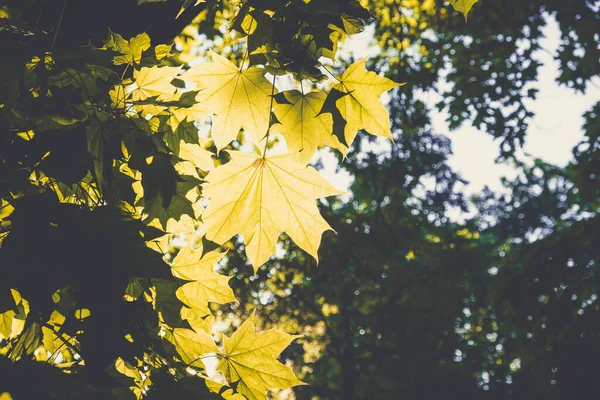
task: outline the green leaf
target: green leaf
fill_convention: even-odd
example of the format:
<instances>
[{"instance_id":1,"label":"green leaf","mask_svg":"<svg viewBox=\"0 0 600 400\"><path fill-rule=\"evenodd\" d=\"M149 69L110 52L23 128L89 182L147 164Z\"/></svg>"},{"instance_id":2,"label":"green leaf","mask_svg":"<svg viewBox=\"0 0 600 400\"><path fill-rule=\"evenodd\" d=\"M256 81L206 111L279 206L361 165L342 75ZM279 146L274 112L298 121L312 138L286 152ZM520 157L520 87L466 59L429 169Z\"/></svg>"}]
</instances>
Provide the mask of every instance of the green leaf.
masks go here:
<instances>
[{"instance_id":1,"label":"green leaf","mask_svg":"<svg viewBox=\"0 0 600 400\"><path fill-rule=\"evenodd\" d=\"M112 38L114 43L114 49L124 55L115 57L113 61L114 65L130 64L134 65L140 62L144 51L150 48L151 44L150 38L146 33L142 33L130 39L129 42L116 33L110 32Z\"/></svg>"}]
</instances>

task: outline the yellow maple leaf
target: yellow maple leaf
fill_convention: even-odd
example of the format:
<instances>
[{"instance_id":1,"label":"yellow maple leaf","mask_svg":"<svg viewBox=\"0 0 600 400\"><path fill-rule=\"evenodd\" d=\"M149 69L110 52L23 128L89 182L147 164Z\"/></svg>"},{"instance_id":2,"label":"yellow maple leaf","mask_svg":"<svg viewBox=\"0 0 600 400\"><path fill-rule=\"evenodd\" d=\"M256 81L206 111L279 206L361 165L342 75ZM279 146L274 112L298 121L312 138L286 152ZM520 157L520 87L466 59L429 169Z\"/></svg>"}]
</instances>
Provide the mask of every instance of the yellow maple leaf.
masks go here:
<instances>
[{"instance_id":1,"label":"yellow maple leaf","mask_svg":"<svg viewBox=\"0 0 600 400\"><path fill-rule=\"evenodd\" d=\"M198 168L204 171L209 171L214 168L213 153L205 149L198 144L188 143L181 141L180 143L180 147L178 156L182 159L192 163L194 167Z\"/></svg>"},{"instance_id":2,"label":"yellow maple leaf","mask_svg":"<svg viewBox=\"0 0 600 400\"><path fill-rule=\"evenodd\" d=\"M231 337L224 337L223 345L224 349L224 356L218 364L217 369L223 372L230 382L237 382L237 392L245 396L250 400L262 400L267 398L266 393L272 389L284 389L305 383L297 379L292 370L279 362L276 357L294 340L300 336L286 334L275 329L271 329L265 332L257 333L254 326L255 312L237 329Z\"/></svg>"},{"instance_id":3,"label":"yellow maple leaf","mask_svg":"<svg viewBox=\"0 0 600 400\"><path fill-rule=\"evenodd\" d=\"M193 122L201 117L205 116L209 114L209 112L205 105L205 104L199 102L189 107L170 107L168 110L170 116L167 122L173 131L177 129L182 122L187 121Z\"/></svg>"},{"instance_id":4,"label":"yellow maple leaf","mask_svg":"<svg viewBox=\"0 0 600 400\"><path fill-rule=\"evenodd\" d=\"M113 107L120 109L124 109L126 106L126 99L128 95L128 88L125 86L120 84L114 86L109 92L109 96L110 96Z\"/></svg>"},{"instance_id":5,"label":"yellow maple leaf","mask_svg":"<svg viewBox=\"0 0 600 400\"><path fill-rule=\"evenodd\" d=\"M277 239L282 231L286 232L296 244L318 260L317 253L323 231L332 229L319 213L315 199L344 193L331 186L313 167L306 167L294 160L295 154L287 154L266 158L234 151L230 151L231 161L226 164L211 171L206 177L202 193L211 200L202 216L207 238L221 245L238 233L242 235L246 242L246 253L256 271L275 252Z\"/></svg>"},{"instance_id":6,"label":"yellow maple leaf","mask_svg":"<svg viewBox=\"0 0 600 400\"><path fill-rule=\"evenodd\" d=\"M271 97L273 86L264 76L264 68L254 67L241 70L227 59L211 51L213 62L194 66L183 75L183 79L195 83L200 91L197 100L206 104L210 111L214 114L212 118L212 134L216 147L220 150L237 137L240 129L244 129L255 142L260 142L266 134L269 125Z\"/></svg>"},{"instance_id":7,"label":"yellow maple leaf","mask_svg":"<svg viewBox=\"0 0 600 400\"><path fill-rule=\"evenodd\" d=\"M311 159L318 147L325 145L339 149L344 153L346 149L333 134L333 120L331 114L319 114L327 97L325 93L320 91L313 91L303 95L298 89L282 92L288 103L274 103L274 112L280 124L275 125L276 131L284 135L289 152L300 152L297 158L299 162L306 165Z\"/></svg>"},{"instance_id":8,"label":"yellow maple leaf","mask_svg":"<svg viewBox=\"0 0 600 400\"><path fill-rule=\"evenodd\" d=\"M221 304L237 301L228 283L231 278L214 272L214 265L226 254L215 251L209 252L202 257L202 247L194 249L189 245L182 248L172 262L171 269L174 276L183 280L189 281L176 290L176 297L192 310L185 314L192 327L196 325L211 314L208 304L210 302Z\"/></svg>"},{"instance_id":9,"label":"yellow maple leaf","mask_svg":"<svg viewBox=\"0 0 600 400\"><path fill-rule=\"evenodd\" d=\"M212 353L219 353L220 351L209 334L204 331L195 331L183 328L179 328L169 329L165 328L163 337L175 346L177 352L181 358L181 361L189 366L204 370L204 365L202 361L203 356Z\"/></svg>"},{"instance_id":10,"label":"yellow maple leaf","mask_svg":"<svg viewBox=\"0 0 600 400\"><path fill-rule=\"evenodd\" d=\"M449 0L450 4L453 6L456 11L463 13L464 17L465 17L465 21L467 21L467 17L469 12L473 6L474 4L478 2L478 0Z\"/></svg>"},{"instance_id":11,"label":"yellow maple leaf","mask_svg":"<svg viewBox=\"0 0 600 400\"><path fill-rule=\"evenodd\" d=\"M116 56L113 61L114 65L131 64L138 64L141 60L143 51L149 49L151 45L150 37L145 33L138 34L136 37L131 38L129 42L117 33L111 32L111 38L113 41L115 50L123 54L122 56Z\"/></svg>"},{"instance_id":12,"label":"yellow maple leaf","mask_svg":"<svg viewBox=\"0 0 600 400\"><path fill-rule=\"evenodd\" d=\"M135 81L135 88L131 94L131 101L138 102L151 99L162 101L174 100L174 96L176 92L176 87L171 85L171 81L176 78L180 70L180 67L155 67L148 68L144 67L138 70L134 70L133 77ZM136 104L136 109L145 117L147 114L156 115L163 111L166 107L158 104L152 104L151 102L147 104Z\"/></svg>"},{"instance_id":13,"label":"yellow maple leaf","mask_svg":"<svg viewBox=\"0 0 600 400\"><path fill-rule=\"evenodd\" d=\"M210 379L205 380L207 388L212 392L220 394L223 399L228 400L246 400L246 397L238 393L234 393L234 389L220 382Z\"/></svg>"},{"instance_id":14,"label":"yellow maple leaf","mask_svg":"<svg viewBox=\"0 0 600 400\"><path fill-rule=\"evenodd\" d=\"M363 59L349 66L339 79L339 83L333 87L339 91L348 94L336 100L336 105L346 123L344 134L348 147L353 141L360 129L364 129L372 135L391 138L389 113L379 98L381 94L403 84L396 83L371 71L365 70L366 58Z\"/></svg>"}]
</instances>

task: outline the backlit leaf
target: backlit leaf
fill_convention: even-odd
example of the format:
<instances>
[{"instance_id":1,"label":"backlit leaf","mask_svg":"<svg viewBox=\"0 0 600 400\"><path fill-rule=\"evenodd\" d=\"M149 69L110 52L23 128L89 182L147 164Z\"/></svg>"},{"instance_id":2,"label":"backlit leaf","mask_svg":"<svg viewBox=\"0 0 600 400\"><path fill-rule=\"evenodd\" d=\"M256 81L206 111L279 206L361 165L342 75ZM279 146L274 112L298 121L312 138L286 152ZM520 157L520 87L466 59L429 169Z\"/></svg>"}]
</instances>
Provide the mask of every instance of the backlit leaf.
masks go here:
<instances>
[{"instance_id":1,"label":"backlit leaf","mask_svg":"<svg viewBox=\"0 0 600 400\"><path fill-rule=\"evenodd\" d=\"M474 4L478 2L478 0L449 0L450 4L453 6L456 11L463 13L466 22L466 20L469 12L473 6Z\"/></svg>"},{"instance_id":2,"label":"backlit leaf","mask_svg":"<svg viewBox=\"0 0 600 400\"><path fill-rule=\"evenodd\" d=\"M280 233L284 231L293 239L295 243L318 260L317 252L323 232L332 228L321 216L316 204L317 198L335 195L342 193L329 184L314 168L301 165L294 160L295 154L288 154L263 159L259 156L230 151L231 161L223 166L216 168L208 174L203 188L205 196L211 199L209 205L203 214L207 239L217 243L222 244L238 233L242 235L246 242L246 253L256 271L275 251L275 245Z\"/></svg>"},{"instance_id":3,"label":"backlit leaf","mask_svg":"<svg viewBox=\"0 0 600 400\"><path fill-rule=\"evenodd\" d=\"M190 281L179 288L176 293L178 299L194 311L201 319L211 314L207 304L210 302L224 304L237 301L228 283L230 277L219 274L214 271L215 264L226 254L217 252L210 252L202 256L202 247L194 249L189 245L182 248L172 262L171 269L174 276L183 280Z\"/></svg>"},{"instance_id":4,"label":"backlit leaf","mask_svg":"<svg viewBox=\"0 0 600 400\"><path fill-rule=\"evenodd\" d=\"M180 67L155 67L148 68L144 67L134 71L133 76L135 80L136 89L131 94L131 99L137 102L149 99L162 100L171 100L176 91L176 87L171 85L171 81L175 78L180 70ZM136 109L144 115L149 114L156 115L166 108L165 106L150 104L137 104ZM121 92L117 91L114 97L118 100Z\"/></svg>"},{"instance_id":5,"label":"backlit leaf","mask_svg":"<svg viewBox=\"0 0 600 400\"><path fill-rule=\"evenodd\" d=\"M212 338L207 332L201 331L196 332L190 329L176 328L171 330L167 329L165 332L164 338L174 345L183 362L189 366L204 369L204 365L201 357L207 354L220 352Z\"/></svg>"},{"instance_id":6,"label":"backlit leaf","mask_svg":"<svg viewBox=\"0 0 600 400\"><path fill-rule=\"evenodd\" d=\"M151 44L150 38L146 33L142 33L132 38L128 42L119 35L111 31L111 34L115 41L115 45L114 49L123 54L124 55L115 57L113 62L115 65L130 64L138 64L141 60L143 51L149 49Z\"/></svg>"},{"instance_id":7,"label":"backlit leaf","mask_svg":"<svg viewBox=\"0 0 600 400\"><path fill-rule=\"evenodd\" d=\"M302 381L298 380L290 368L283 365L277 359L280 353L294 340L300 336L291 335L272 329L259 333L254 329L254 312L236 331L231 337L224 337L224 352L225 358L221 359L218 366L218 370L222 371L230 382L236 382L238 392L250 400L267 399L266 393L272 389L283 389L304 384Z\"/></svg>"},{"instance_id":8,"label":"backlit leaf","mask_svg":"<svg viewBox=\"0 0 600 400\"><path fill-rule=\"evenodd\" d=\"M200 91L196 100L203 102L213 113L212 122L212 135L217 149L221 149L237 137L240 129L244 129L255 142L259 142L265 135L269 124L271 97L273 86L264 76L264 68L252 67L242 70L221 55L211 52L213 62L195 66L183 75L183 79L196 83Z\"/></svg>"},{"instance_id":9,"label":"backlit leaf","mask_svg":"<svg viewBox=\"0 0 600 400\"><path fill-rule=\"evenodd\" d=\"M343 73L334 89L349 94L338 99L336 104L342 116L346 120L345 133L345 139L348 146L352 143L358 131L362 129L373 135L391 138L389 113L378 97L389 90L402 85L394 82L371 71L365 70L366 58L363 59L353 64Z\"/></svg>"},{"instance_id":10,"label":"backlit leaf","mask_svg":"<svg viewBox=\"0 0 600 400\"><path fill-rule=\"evenodd\" d=\"M213 153L203 148L199 145L186 143L184 141L180 141L179 157L192 163L195 167L200 169L204 171L211 171L214 167L214 162L212 157Z\"/></svg>"},{"instance_id":11,"label":"backlit leaf","mask_svg":"<svg viewBox=\"0 0 600 400\"><path fill-rule=\"evenodd\" d=\"M282 92L288 102L274 103L274 112L280 124L275 128L283 134L290 152L299 152L298 161L303 164L308 164L318 147L325 145L336 148L340 148L340 142L332 135L333 129L333 120L331 114L319 114L326 99L326 94L319 91L314 91L304 94L296 90Z\"/></svg>"},{"instance_id":12,"label":"backlit leaf","mask_svg":"<svg viewBox=\"0 0 600 400\"><path fill-rule=\"evenodd\" d=\"M3 338L8 338L11 336L12 324L13 319L16 314L13 310L8 310L8 311L1 313L0 314L0 336L5 337Z\"/></svg>"}]
</instances>

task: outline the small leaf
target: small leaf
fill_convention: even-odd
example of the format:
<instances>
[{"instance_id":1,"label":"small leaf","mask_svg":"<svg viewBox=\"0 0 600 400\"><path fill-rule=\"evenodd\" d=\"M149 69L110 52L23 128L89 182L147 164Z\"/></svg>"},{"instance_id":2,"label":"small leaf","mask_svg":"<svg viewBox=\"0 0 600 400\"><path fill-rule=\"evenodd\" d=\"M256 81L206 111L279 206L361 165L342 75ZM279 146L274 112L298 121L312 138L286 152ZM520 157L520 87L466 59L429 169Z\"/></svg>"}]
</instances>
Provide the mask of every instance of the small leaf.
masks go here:
<instances>
[{"instance_id":1,"label":"small leaf","mask_svg":"<svg viewBox=\"0 0 600 400\"><path fill-rule=\"evenodd\" d=\"M326 93L315 91L305 94L295 90L281 92L285 97L285 102L278 102L274 104L274 111L280 124L276 125L277 131L281 131L290 152L299 152L298 161L302 164L308 164L318 147L325 145L336 148L340 148L340 142L332 135L333 127L333 120L331 115L320 112L326 99Z\"/></svg>"},{"instance_id":2,"label":"small leaf","mask_svg":"<svg viewBox=\"0 0 600 400\"><path fill-rule=\"evenodd\" d=\"M171 330L166 329L164 338L175 346L177 352L181 358L181 361L189 366L198 368L204 370L204 365L202 359L203 356L209 353L216 353L220 352L211 336L206 331L195 331L188 329L180 328L176 328Z\"/></svg>"},{"instance_id":3,"label":"small leaf","mask_svg":"<svg viewBox=\"0 0 600 400\"><path fill-rule=\"evenodd\" d=\"M284 389L305 384L297 379L292 370L279 362L276 357L294 340L300 336L291 335L272 329L257 334L254 325L255 312L250 317L237 329L231 337L224 337L224 358L220 360L217 368L225 374L229 382L237 382L237 392L245 396L250 400L258 400L267 399L266 393L272 389Z\"/></svg>"},{"instance_id":4,"label":"small leaf","mask_svg":"<svg viewBox=\"0 0 600 400\"><path fill-rule=\"evenodd\" d=\"M345 139L349 146L360 129L364 129L369 133L376 136L383 136L391 138L389 113L378 97L383 93L401 85L366 69L366 57L349 67L339 79L340 83L334 86L335 90L349 94L337 100L336 105L346 122L345 131Z\"/></svg>"},{"instance_id":5,"label":"small leaf","mask_svg":"<svg viewBox=\"0 0 600 400\"><path fill-rule=\"evenodd\" d=\"M172 45L157 45L155 48L155 56L157 60L161 60L172 55L170 52L172 48Z\"/></svg>"},{"instance_id":6,"label":"small leaf","mask_svg":"<svg viewBox=\"0 0 600 400\"><path fill-rule=\"evenodd\" d=\"M449 0L450 4L453 6L456 11L463 13L464 17L465 17L465 21L467 21L467 17L469 12L473 6L474 4L478 2L478 0Z\"/></svg>"},{"instance_id":7,"label":"small leaf","mask_svg":"<svg viewBox=\"0 0 600 400\"><path fill-rule=\"evenodd\" d=\"M177 298L194 311L194 315L201 319L211 315L210 309L208 307L209 302L224 304L237 301L229 284L230 277L219 274L214 271L214 267L226 253L212 252L202 255L202 248L194 249L189 245L181 249L173 261L171 266L172 272L175 277L183 280L190 281L177 289L176 294Z\"/></svg>"},{"instance_id":8,"label":"small leaf","mask_svg":"<svg viewBox=\"0 0 600 400\"><path fill-rule=\"evenodd\" d=\"M213 169L214 167L213 153L203 148L199 145L186 143L182 140L180 143L179 157L184 160L191 162L195 167L207 172Z\"/></svg>"},{"instance_id":9,"label":"small leaf","mask_svg":"<svg viewBox=\"0 0 600 400\"><path fill-rule=\"evenodd\" d=\"M131 64L138 64L141 60L143 51L149 49L151 45L150 37L146 33L142 33L132 38L128 42L117 33L111 32L114 43L113 49L123 54L124 55L115 57L113 61L114 65Z\"/></svg>"},{"instance_id":10,"label":"small leaf","mask_svg":"<svg viewBox=\"0 0 600 400\"><path fill-rule=\"evenodd\" d=\"M244 129L255 142L260 142L266 134L269 125L271 96L273 85L264 77L265 69L257 67L241 70L227 59L217 53L211 52L213 63L197 65L183 74L183 79L196 83L200 91L196 100L203 102L213 114L212 135L217 149L222 149L237 137L240 129Z\"/></svg>"},{"instance_id":11,"label":"small leaf","mask_svg":"<svg viewBox=\"0 0 600 400\"><path fill-rule=\"evenodd\" d=\"M16 314L13 310L9 310L0 314L0 336L6 339L10 338L11 335L13 318L14 318Z\"/></svg>"},{"instance_id":12,"label":"small leaf","mask_svg":"<svg viewBox=\"0 0 600 400\"><path fill-rule=\"evenodd\" d=\"M137 88L132 93L132 101L141 101L149 99L162 100L171 100L175 93L176 89L170 82L176 77L180 70L180 67L154 67L146 68L144 67L139 70L135 70L133 74ZM143 115L151 112L154 116L166 107L163 106L151 111L143 112ZM141 105L136 107L142 108L145 106Z\"/></svg>"},{"instance_id":13,"label":"small leaf","mask_svg":"<svg viewBox=\"0 0 600 400\"><path fill-rule=\"evenodd\" d=\"M91 314L90 310L88 309L76 309L74 313L75 318L79 320L82 320L90 316Z\"/></svg>"}]
</instances>

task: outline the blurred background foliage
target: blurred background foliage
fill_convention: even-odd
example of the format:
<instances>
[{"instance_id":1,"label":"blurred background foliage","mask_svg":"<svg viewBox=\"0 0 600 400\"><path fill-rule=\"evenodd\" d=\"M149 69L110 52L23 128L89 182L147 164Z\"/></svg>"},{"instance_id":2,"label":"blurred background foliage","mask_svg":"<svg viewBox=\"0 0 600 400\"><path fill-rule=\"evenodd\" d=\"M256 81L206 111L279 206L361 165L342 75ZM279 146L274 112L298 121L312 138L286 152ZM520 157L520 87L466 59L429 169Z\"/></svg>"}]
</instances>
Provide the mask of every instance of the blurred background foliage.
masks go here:
<instances>
[{"instance_id":1,"label":"blurred background foliage","mask_svg":"<svg viewBox=\"0 0 600 400\"><path fill-rule=\"evenodd\" d=\"M375 18L374 39L380 51L369 63L392 80L409 82L390 96L389 104L395 143L389 147L374 144L372 138L363 138L338 168L353 179L349 199L327 201L322 210L338 234L325 234L318 266L286 239L285 251L250 278L238 275L249 268L242 255L230 253L223 269L236 276L234 289L245 309L259 308L266 326L286 327L306 335L286 353L308 385L294 389L296 399L465 399L560 399L600 393L597 368L600 334L597 277L598 264L599 126L597 103L585 114L584 141L573 149L573 161L563 169L538 159L522 161L515 154L522 146L533 115L528 106L536 99L539 62L531 54L544 49L540 43L547 18L557 19L561 34L558 83L582 92L599 71L599 10L588 1L482 1L474 6L466 25L462 17L436 1L363 1ZM519 170L515 180L504 179L502 195L487 189L470 200L457 189L463 180L446 165L452 143L431 128L430 109L418 94L432 90L442 96L437 108L446 111L451 130L469 122L497 139L501 161ZM466 209L471 201L477 211L460 224L447 218L448 207Z\"/></svg>"},{"instance_id":2,"label":"blurred background foliage","mask_svg":"<svg viewBox=\"0 0 600 400\"><path fill-rule=\"evenodd\" d=\"M565 399L600 394L597 366L600 355L600 307L598 303L600 159L599 103L585 113L584 141L573 149L573 161L563 169L538 159L525 162L514 155L523 144L532 115L528 100L536 99L539 62L531 55L541 49L542 30L548 17L556 18L561 32L558 82L580 92L600 73L599 8L588 0L481 0L472 10L467 22L440 0L360 0L374 18L374 39L380 53L369 60L371 68L406 86L394 90L388 99L395 143L384 147L365 135L337 167L351 178L350 196L321 203L322 213L338 234L325 234L318 265L285 237L281 251L253 276L242 247L231 245L220 271L236 277L230 281L241 304L229 307L213 307L223 327L234 326L251 310L257 307L263 328L273 327L305 335L284 352L284 358L309 385L274 394L273 398L338 400L369 399ZM57 46L79 45L106 37L106 25L95 24L103 18L125 38L146 30L155 44L167 41L183 29L175 41L179 60L186 62L212 48L235 59L242 52L225 26L232 21L234 2L210 0L186 11L178 20L166 22L164 15L178 11L182 4L163 1L145 8L132 1L86 2L82 17L63 27ZM517 178L503 181L505 191L501 194L486 189L474 198L466 198L458 188L464 181L446 164L452 149L449 139L434 130L430 120L433 109L419 98L419 92L436 91L442 99L436 107L447 112L450 129L470 123L496 138L501 154L498 160L518 168ZM466 211L472 203L477 213L458 223L446 215L450 206ZM247 0L254 6L268 8L280 3L274 0ZM315 70L298 68L299 74L309 71L305 78L319 79ZM179 242L171 242L174 253ZM142 262L133 251L131 258Z\"/></svg>"}]
</instances>

